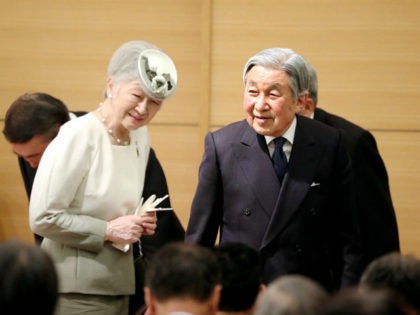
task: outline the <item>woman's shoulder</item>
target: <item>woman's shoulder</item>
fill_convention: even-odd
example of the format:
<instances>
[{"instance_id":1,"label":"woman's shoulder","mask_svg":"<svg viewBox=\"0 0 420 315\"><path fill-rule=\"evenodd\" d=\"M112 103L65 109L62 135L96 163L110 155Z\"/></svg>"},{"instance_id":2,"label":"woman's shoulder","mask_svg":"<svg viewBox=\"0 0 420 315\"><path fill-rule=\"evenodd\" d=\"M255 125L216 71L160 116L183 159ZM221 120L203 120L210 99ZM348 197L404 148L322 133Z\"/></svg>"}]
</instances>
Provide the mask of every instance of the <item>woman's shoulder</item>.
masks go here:
<instances>
[{"instance_id":1,"label":"woman's shoulder","mask_svg":"<svg viewBox=\"0 0 420 315\"><path fill-rule=\"evenodd\" d=\"M96 130L101 130L98 128L98 124L100 124L99 120L91 112L88 113L82 116L77 117L68 121L60 128L60 132L63 132L69 134L79 134L84 133L88 134L93 135L92 133Z\"/></svg>"},{"instance_id":2,"label":"woman's shoulder","mask_svg":"<svg viewBox=\"0 0 420 315\"><path fill-rule=\"evenodd\" d=\"M89 147L96 146L103 134L101 123L92 113L86 113L88 114L70 120L60 127L59 133L53 141L55 143L60 147L70 147L74 148Z\"/></svg>"}]
</instances>

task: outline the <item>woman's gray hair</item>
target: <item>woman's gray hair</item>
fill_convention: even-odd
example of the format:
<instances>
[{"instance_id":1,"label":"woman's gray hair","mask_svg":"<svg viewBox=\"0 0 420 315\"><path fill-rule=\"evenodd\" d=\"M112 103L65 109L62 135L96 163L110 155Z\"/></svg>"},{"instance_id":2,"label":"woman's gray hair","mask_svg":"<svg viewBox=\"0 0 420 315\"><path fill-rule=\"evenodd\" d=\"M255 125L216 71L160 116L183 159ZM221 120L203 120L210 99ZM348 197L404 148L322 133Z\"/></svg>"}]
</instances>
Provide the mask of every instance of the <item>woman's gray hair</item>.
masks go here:
<instances>
[{"instance_id":1,"label":"woman's gray hair","mask_svg":"<svg viewBox=\"0 0 420 315\"><path fill-rule=\"evenodd\" d=\"M139 79L138 60L140 55L144 50L149 49L155 49L160 50L158 47L150 43L143 41L129 41L124 44L115 51L112 56L109 62L107 72L108 77L110 77L117 83L121 82L125 82Z\"/></svg>"},{"instance_id":2,"label":"woman's gray hair","mask_svg":"<svg viewBox=\"0 0 420 315\"><path fill-rule=\"evenodd\" d=\"M285 71L289 76L289 85L292 91L292 96L295 101L300 96L305 93L308 93L309 85L309 76L307 64L303 57L302 57L289 48L269 48L258 53L249 59L245 65L243 75L244 84L246 84L247 76L248 72L255 66L261 66L267 68L271 68Z\"/></svg>"},{"instance_id":3,"label":"woman's gray hair","mask_svg":"<svg viewBox=\"0 0 420 315\"><path fill-rule=\"evenodd\" d=\"M155 99L159 100L163 100L172 95L176 91L177 77L177 71L175 65L170 57L160 49L154 45L144 41L129 41L116 50L110 60L107 73L109 78L111 78L117 83L138 80L140 87L146 94Z\"/></svg>"}]
</instances>

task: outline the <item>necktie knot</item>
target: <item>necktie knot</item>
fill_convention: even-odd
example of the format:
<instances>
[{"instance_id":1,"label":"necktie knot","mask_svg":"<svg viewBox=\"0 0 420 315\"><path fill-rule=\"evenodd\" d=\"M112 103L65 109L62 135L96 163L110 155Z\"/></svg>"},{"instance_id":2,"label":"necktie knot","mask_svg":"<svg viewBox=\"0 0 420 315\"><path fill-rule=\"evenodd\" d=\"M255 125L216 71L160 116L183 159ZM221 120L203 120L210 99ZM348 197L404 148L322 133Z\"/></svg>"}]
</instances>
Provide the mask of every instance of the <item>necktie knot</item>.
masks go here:
<instances>
[{"instance_id":1,"label":"necktie knot","mask_svg":"<svg viewBox=\"0 0 420 315\"><path fill-rule=\"evenodd\" d=\"M281 150L283 146L286 141L286 138L282 137L277 137L279 138L275 138L274 141L276 149L279 148L281 148Z\"/></svg>"}]
</instances>

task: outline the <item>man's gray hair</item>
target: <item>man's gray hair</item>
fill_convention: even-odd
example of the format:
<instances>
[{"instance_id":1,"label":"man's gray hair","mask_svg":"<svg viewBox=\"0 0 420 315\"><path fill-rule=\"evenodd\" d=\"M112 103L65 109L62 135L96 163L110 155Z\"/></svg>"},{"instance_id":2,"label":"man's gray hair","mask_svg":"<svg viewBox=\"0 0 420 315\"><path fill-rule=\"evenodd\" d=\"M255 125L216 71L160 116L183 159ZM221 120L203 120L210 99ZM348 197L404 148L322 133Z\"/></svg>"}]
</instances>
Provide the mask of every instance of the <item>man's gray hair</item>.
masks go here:
<instances>
[{"instance_id":1,"label":"man's gray hair","mask_svg":"<svg viewBox=\"0 0 420 315\"><path fill-rule=\"evenodd\" d=\"M300 96L305 93L308 93L309 85L309 73L307 64L303 57L302 57L289 48L269 48L258 53L249 59L245 65L243 75L244 84L246 84L247 76L248 72L255 66L259 66L281 70L285 71L289 76L289 85L292 91L292 96L295 101Z\"/></svg>"}]
</instances>

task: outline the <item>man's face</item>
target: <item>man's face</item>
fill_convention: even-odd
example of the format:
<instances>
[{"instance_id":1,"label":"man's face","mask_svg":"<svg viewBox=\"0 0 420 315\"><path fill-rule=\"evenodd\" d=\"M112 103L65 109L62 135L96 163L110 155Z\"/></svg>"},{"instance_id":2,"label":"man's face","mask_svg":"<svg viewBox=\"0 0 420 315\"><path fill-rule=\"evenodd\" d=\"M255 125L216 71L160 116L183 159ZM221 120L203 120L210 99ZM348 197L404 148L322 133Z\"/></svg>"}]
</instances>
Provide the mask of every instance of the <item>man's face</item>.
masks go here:
<instances>
[{"instance_id":1,"label":"man's face","mask_svg":"<svg viewBox=\"0 0 420 315\"><path fill-rule=\"evenodd\" d=\"M37 135L30 140L24 143L12 143L12 148L14 153L29 163L32 168L37 168L40 162L43 153L50 142L50 141L45 140L43 136Z\"/></svg>"},{"instance_id":2,"label":"man's face","mask_svg":"<svg viewBox=\"0 0 420 315\"><path fill-rule=\"evenodd\" d=\"M285 132L292 122L298 109L301 105L298 101L294 101L292 97L292 92L288 84L289 76L285 71L259 66L254 66L248 73L244 92L243 107L246 114L247 121L253 128L256 132L262 135L276 137L280 136Z\"/></svg>"}]
</instances>

